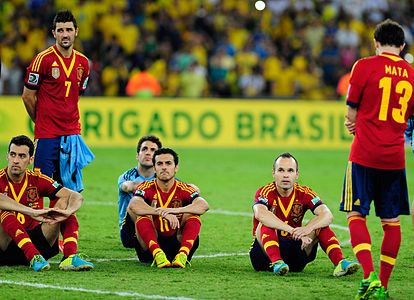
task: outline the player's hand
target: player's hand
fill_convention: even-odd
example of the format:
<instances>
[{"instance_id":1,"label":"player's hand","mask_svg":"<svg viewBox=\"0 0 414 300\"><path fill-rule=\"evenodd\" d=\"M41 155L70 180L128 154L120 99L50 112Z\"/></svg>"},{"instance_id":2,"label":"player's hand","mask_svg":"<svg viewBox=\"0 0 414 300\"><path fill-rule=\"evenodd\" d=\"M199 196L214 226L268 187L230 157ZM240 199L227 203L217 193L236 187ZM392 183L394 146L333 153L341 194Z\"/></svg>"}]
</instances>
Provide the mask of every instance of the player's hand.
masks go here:
<instances>
[{"instance_id":1,"label":"player's hand","mask_svg":"<svg viewBox=\"0 0 414 300\"><path fill-rule=\"evenodd\" d=\"M355 122L351 122L347 116L346 115L344 124L347 129L349 133L349 134L353 134L353 135L355 134L355 130L356 126L355 127Z\"/></svg>"},{"instance_id":2,"label":"player's hand","mask_svg":"<svg viewBox=\"0 0 414 300\"><path fill-rule=\"evenodd\" d=\"M29 212L29 215L35 220L46 223L50 223L52 220L52 218L47 214L51 211L50 210L49 208L45 208L43 209L32 209L30 214Z\"/></svg>"},{"instance_id":3,"label":"player's hand","mask_svg":"<svg viewBox=\"0 0 414 300\"><path fill-rule=\"evenodd\" d=\"M156 208L156 213L161 216L165 218L167 214L173 214L173 209L171 208L166 208L158 207L160 208Z\"/></svg>"},{"instance_id":4,"label":"player's hand","mask_svg":"<svg viewBox=\"0 0 414 300\"><path fill-rule=\"evenodd\" d=\"M306 236L305 236L301 238L301 243L302 241L301 248L303 250L309 246L312 242L312 239L310 237Z\"/></svg>"},{"instance_id":5,"label":"player's hand","mask_svg":"<svg viewBox=\"0 0 414 300\"><path fill-rule=\"evenodd\" d=\"M306 236L307 236L314 231L310 228L306 226L302 227L299 227L293 228L291 235L292 235L293 239L298 240L300 240Z\"/></svg>"},{"instance_id":6,"label":"player's hand","mask_svg":"<svg viewBox=\"0 0 414 300\"><path fill-rule=\"evenodd\" d=\"M70 211L62 209L55 208L51 208L49 212L48 213L48 217L52 220L48 223L53 224L59 223L65 220L72 214Z\"/></svg>"},{"instance_id":7,"label":"player's hand","mask_svg":"<svg viewBox=\"0 0 414 300\"><path fill-rule=\"evenodd\" d=\"M162 217L164 218L169 222L171 229L176 229L180 228L180 223L176 215L170 214L168 214Z\"/></svg>"}]
</instances>

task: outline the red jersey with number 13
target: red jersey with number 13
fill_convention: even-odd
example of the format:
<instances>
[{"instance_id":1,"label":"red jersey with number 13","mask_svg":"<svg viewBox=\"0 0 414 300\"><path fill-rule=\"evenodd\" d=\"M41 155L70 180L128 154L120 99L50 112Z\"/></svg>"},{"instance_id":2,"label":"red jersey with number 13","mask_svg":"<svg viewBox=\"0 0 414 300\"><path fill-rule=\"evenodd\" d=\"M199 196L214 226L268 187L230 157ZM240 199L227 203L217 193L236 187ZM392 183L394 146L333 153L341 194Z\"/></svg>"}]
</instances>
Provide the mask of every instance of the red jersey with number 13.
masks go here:
<instances>
[{"instance_id":1,"label":"red jersey with number 13","mask_svg":"<svg viewBox=\"0 0 414 300\"><path fill-rule=\"evenodd\" d=\"M69 58L64 58L55 45L40 53L34 58L27 70L25 80L25 85L28 89L37 90L36 119L34 132L35 138L52 138L67 135L80 134L79 110L78 108L79 92L86 89L90 69L87 57L78 51L74 50Z\"/></svg>"},{"instance_id":2,"label":"red jersey with number 13","mask_svg":"<svg viewBox=\"0 0 414 300\"><path fill-rule=\"evenodd\" d=\"M404 142L404 131L406 127L408 117L414 114L414 70L407 62L397 55L388 53L382 54L358 60L353 66L347 98L347 104L352 107L357 107L356 131L350 154L349 160L364 166L379 169L386 169L393 170L405 168Z\"/></svg>"}]
</instances>

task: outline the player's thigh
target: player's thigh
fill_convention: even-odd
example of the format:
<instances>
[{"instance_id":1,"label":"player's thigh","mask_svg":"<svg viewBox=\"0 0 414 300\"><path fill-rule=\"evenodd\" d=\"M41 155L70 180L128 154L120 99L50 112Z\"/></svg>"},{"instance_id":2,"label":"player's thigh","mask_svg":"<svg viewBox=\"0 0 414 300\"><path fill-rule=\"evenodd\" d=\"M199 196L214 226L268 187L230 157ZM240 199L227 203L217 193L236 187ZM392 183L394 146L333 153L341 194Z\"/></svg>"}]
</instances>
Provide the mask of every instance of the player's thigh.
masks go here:
<instances>
[{"instance_id":1,"label":"player's thigh","mask_svg":"<svg viewBox=\"0 0 414 300\"><path fill-rule=\"evenodd\" d=\"M0 226L0 250L5 251L9 245L12 240L8 234L4 231L2 226Z\"/></svg>"},{"instance_id":2,"label":"player's thigh","mask_svg":"<svg viewBox=\"0 0 414 300\"><path fill-rule=\"evenodd\" d=\"M54 174L56 174L59 168L58 166L59 162L60 152L60 137L58 138L41 138L36 140L35 143L36 147L35 151L34 168L35 170L39 170L44 174L52 178Z\"/></svg>"},{"instance_id":3,"label":"player's thigh","mask_svg":"<svg viewBox=\"0 0 414 300\"><path fill-rule=\"evenodd\" d=\"M301 272L305 268L307 264L311 262L316 258L316 255L318 244L316 243L308 255L305 251L301 249L301 241L298 241L290 239L280 238L279 236L279 243L281 256L284 262L288 264L290 272Z\"/></svg>"},{"instance_id":4,"label":"player's thigh","mask_svg":"<svg viewBox=\"0 0 414 300\"><path fill-rule=\"evenodd\" d=\"M354 211L358 212L363 215L368 215L370 210L370 206L371 202L374 197L375 193L375 177L373 176L372 169L352 162L348 162L343 187L341 204L340 205L340 210L348 212Z\"/></svg>"},{"instance_id":5,"label":"player's thigh","mask_svg":"<svg viewBox=\"0 0 414 300\"><path fill-rule=\"evenodd\" d=\"M410 215L410 209L407 185L406 174L405 170L376 170L376 194L374 198L375 210L378 217L390 219L398 217L400 215Z\"/></svg>"},{"instance_id":6,"label":"player's thigh","mask_svg":"<svg viewBox=\"0 0 414 300\"><path fill-rule=\"evenodd\" d=\"M255 271L271 271L270 265L271 263L270 259L264 251L262 247L259 243L257 239L255 239L252 244L249 253L250 260L253 267Z\"/></svg>"},{"instance_id":7,"label":"player's thigh","mask_svg":"<svg viewBox=\"0 0 414 300\"><path fill-rule=\"evenodd\" d=\"M138 242L136 233L135 224L132 219L128 211L125 216L123 224L120 231L120 237L122 244L125 248L134 248L136 247Z\"/></svg>"},{"instance_id":8,"label":"player's thigh","mask_svg":"<svg viewBox=\"0 0 414 300\"><path fill-rule=\"evenodd\" d=\"M50 224L44 223L40 225L41 236L42 235L49 245L52 245L56 243L58 239L60 231L60 224Z\"/></svg>"}]
</instances>

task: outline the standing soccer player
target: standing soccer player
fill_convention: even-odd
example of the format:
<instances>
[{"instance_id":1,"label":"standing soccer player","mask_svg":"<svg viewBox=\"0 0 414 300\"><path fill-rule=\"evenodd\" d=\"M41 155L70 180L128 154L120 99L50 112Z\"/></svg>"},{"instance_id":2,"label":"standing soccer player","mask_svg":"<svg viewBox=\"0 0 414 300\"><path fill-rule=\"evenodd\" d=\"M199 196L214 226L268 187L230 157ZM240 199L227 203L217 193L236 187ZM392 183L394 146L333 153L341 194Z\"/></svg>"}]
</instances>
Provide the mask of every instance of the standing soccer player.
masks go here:
<instances>
[{"instance_id":1,"label":"standing soccer player","mask_svg":"<svg viewBox=\"0 0 414 300\"><path fill-rule=\"evenodd\" d=\"M404 29L397 23L389 19L377 25L374 35L375 46L377 55L358 60L353 67L347 98L348 109L345 124L349 132L355 135L351 149L345 177L340 211L348 212L347 216L353 250L364 271L364 278L361 282L356 299L389 299L388 284L390 276L395 264L401 241L401 233L399 215L409 215L409 205L405 169L404 134L408 118L414 113L413 89L414 83L414 69L399 56L405 45ZM371 249L371 239L366 223L366 217L369 213L372 199L374 203L376 216L380 217L384 234L382 243L378 278L374 270Z\"/></svg>"},{"instance_id":2,"label":"standing soccer player","mask_svg":"<svg viewBox=\"0 0 414 300\"><path fill-rule=\"evenodd\" d=\"M166 147L156 150L153 156L153 162L156 178L150 181L146 181L140 184L127 209L128 213L136 219L136 233L139 244L137 251L138 258L142 262L148 263L152 261L159 268L174 266L174 267L185 268L199 244L199 235L201 224L200 216L208 210L208 203L203 199L192 185L176 180L175 175L178 170L178 154L173 150Z\"/></svg>"},{"instance_id":3,"label":"standing soccer player","mask_svg":"<svg viewBox=\"0 0 414 300\"><path fill-rule=\"evenodd\" d=\"M66 187L79 192L83 190L81 169L93 160L93 155L80 136L81 131L78 105L79 94L86 90L89 73L89 63L87 57L72 48L78 32L76 20L70 11L65 10L57 13L54 19L52 32L56 41L54 45L39 53L33 60L27 70L25 78L25 85L22 96L27 112L35 124L34 135L37 142L34 165L35 170L39 170L44 174L55 179Z\"/></svg>"}]
</instances>

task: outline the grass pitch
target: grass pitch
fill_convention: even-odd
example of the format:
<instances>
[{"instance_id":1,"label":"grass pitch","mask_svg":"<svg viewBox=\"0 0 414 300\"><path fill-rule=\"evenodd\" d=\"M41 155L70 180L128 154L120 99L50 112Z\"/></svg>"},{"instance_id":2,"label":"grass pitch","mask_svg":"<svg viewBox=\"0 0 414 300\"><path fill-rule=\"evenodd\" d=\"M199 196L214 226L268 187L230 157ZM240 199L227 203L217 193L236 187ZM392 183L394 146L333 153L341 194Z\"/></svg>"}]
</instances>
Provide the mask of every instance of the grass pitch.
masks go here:
<instances>
[{"instance_id":1,"label":"grass pitch","mask_svg":"<svg viewBox=\"0 0 414 300\"><path fill-rule=\"evenodd\" d=\"M197 299L354 299L363 272L337 279L332 276L333 266L323 251L319 248L317 259L301 273L290 273L284 277L277 277L272 274L253 272L247 253L252 240L252 203L255 191L261 186L271 181L271 170L274 157L288 149L270 150L252 149L248 150L176 149L180 157L180 169L177 176L184 181L194 183L200 187L202 195L210 204L210 211L203 216L200 246L192 261L192 267L187 269L155 269L137 262L133 250L123 248L119 240L117 220L117 178L125 170L136 164L134 149L110 148L94 149L96 160L84 170L85 202L78 214L80 225L79 252L87 253L96 268L93 272L65 272L58 270L59 256L51 260L52 270L38 274L27 267L0 267L0 299L19 299L23 297L34 299ZM333 229L342 243L345 257L354 258L349 242L349 234L344 228L346 224L345 214L338 211L342 184L347 159L348 151L290 150L299 159L300 183L312 187L331 209L335 217L334 223L340 226ZM414 271L414 252L413 231L409 217L404 215L401 219L403 238L400 253L388 288L393 299L412 299ZM373 254L377 267L382 234L379 219L370 215L368 222L373 243ZM414 157L407 150L407 170L410 194L410 199L414 199ZM6 146L1 146L0 153L6 153ZM1 166L7 165L3 158Z\"/></svg>"}]
</instances>

